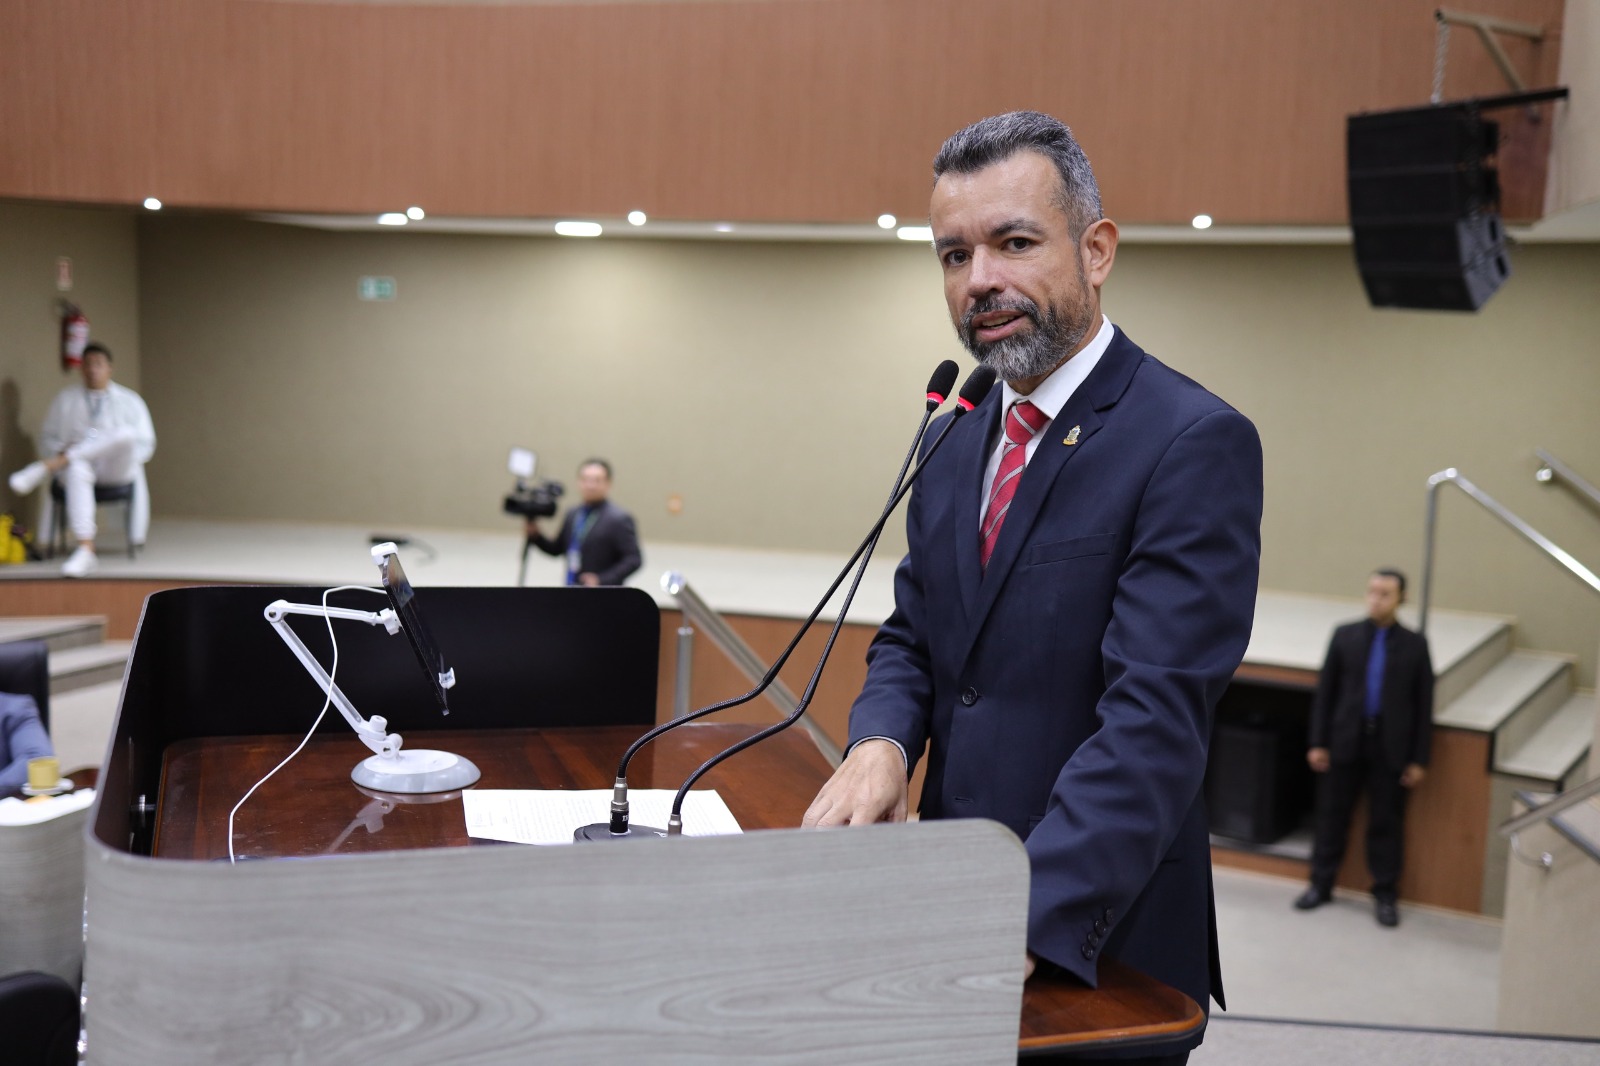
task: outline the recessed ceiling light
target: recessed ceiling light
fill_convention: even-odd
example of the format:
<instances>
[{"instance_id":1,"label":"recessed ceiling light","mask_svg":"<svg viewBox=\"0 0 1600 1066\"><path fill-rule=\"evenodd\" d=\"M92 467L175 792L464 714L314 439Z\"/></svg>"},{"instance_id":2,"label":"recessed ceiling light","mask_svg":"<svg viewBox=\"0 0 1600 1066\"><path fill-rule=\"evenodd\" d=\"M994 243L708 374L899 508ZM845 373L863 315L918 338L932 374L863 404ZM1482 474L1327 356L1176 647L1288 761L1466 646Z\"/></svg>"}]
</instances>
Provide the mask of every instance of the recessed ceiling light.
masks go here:
<instances>
[{"instance_id":1,"label":"recessed ceiling light","mask_svg":"<svg viewBox=\"0 0 1600 1066\"><path fill-rule=\"evenodd\" d=\"M158 198L152 197L148 197L143 201L143 205L147 210L158 211L163 207L162 203Z\"/></svg>"},{"instance_id":2,"label":"recessed ceiling light","mask_svg":"<svg viewBox=\"0 0 1600 1066\"><path fill-rule=\"evenodd\" d=\"M419 206L410 206L405 213L407 218L413 221L419 221L425 218L425 211Z\"/></svg>"},{"instance_id":3,"label":"recessed ceiling light","mask_svg":"<svg viewBox=\"0 0 1600 1066\"><path fill-rule=\"evenodd\" d=\"M645 224L647 220L645 212L638 210L632 210L627 216L627 221L634 226L641 226Z\"/></svg>"},{"instance_id":4,"label":"recessed ceiling light","mask_svg":"<svg viewBox=\"0 0 1600 1066\"><path fill-rule=\"evenodd\" d=\"M403 226L408 223L408 219L405 214L397 212L391 212L380 214L377 219L378 224L389 226Z\"/></svg>"},{"instance_id":5,"label":"recessed ceiling light","mask_svg":"<svg viewBox=\"0 0 1600 1066\"><path fill-rule=\"evenodd\" d=\"M1198 214L1192 219L1191 224L1195 229L1202 230L1210 228L1213 223L1212 217L1206 214Z\"/></svg>"},{"instance_id":6,"label":"recessed ceiling light","mask_svg":"<svg viewBox=\"0 0 1600 1066\"><path fill-rule=\"evenodd\" d=\"M603 228L599 223L588 221L558 221L554 227L556 233L563 236L574 237L597 237L602 234Z\"/></svg>"},{"instance_id":7,"label":"recessed ceiling light","mask_svg":"<svg viewBox=\"0 0 1600 1066\"><path fill-rule=\"evenodd\" d=\"M896 231L896 235L900 240L920 242L931 242L934 237L930 226L901 226Z\"/></svg>"},{"instance_id":8,"label":"recessed ceiling light","mask_svg":"<svg viewBox=\"0 0 1600 1066\"><path fill-rule=\"evenodd\" d=\"M733 225L729 223L724 222L722 223L717 223L714 227L715 231L719 233L731 233L734 229Z\"/></svg>"},{"instance_id":9,"label":"recessed ceiling light","mask_svg":"<svg viewBox=\"0 0 1600 1066\"><path fill-rule=\"evenodd\" d=\"M897 219L893 214L885 213L879 216L877 220L878 227L885 230L893 229L896 225Z\"/></svg>"}]
</instances>

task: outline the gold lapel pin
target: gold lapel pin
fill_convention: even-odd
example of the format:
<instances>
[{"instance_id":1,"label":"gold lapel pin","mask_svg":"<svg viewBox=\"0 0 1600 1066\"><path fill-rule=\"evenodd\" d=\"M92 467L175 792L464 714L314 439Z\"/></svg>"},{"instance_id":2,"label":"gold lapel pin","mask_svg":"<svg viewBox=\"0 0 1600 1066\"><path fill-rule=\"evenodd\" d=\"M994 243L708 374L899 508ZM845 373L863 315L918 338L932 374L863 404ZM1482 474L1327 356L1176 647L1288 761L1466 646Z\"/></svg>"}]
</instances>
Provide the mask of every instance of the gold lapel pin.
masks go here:
<instances>
[{"instance_id":1,"label":"gold lapel pin","mask_svg":"<svg viewBox=\"0 0 1600 1066\"><path fill-rule=\"evenodd\" d=\"M1074 425L1062 442L1066 446L1070 446L1075 445L1078 441L1081 429L1080 426Z\"/></svg>"}]
</instances>

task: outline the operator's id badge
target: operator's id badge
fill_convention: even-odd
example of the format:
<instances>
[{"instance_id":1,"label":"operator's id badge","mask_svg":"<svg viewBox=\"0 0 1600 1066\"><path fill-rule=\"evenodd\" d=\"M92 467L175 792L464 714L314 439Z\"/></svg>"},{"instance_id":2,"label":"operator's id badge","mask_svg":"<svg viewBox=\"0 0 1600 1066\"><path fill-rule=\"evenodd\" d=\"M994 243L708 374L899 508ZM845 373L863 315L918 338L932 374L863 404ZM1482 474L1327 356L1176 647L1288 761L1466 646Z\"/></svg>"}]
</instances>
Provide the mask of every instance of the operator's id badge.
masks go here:
<instances>
[{"instance_id":1,"label":"operator's id badge","mask_svg":"<svg viewBox=\"0 0 1600 1066\"><path fill-rule=\"evenodd\" d=\"M566 555L567 573L567 584L572 585L577 585L581 564L581 548L575 545L568 550Z\"/></svg>"}]
</instances>

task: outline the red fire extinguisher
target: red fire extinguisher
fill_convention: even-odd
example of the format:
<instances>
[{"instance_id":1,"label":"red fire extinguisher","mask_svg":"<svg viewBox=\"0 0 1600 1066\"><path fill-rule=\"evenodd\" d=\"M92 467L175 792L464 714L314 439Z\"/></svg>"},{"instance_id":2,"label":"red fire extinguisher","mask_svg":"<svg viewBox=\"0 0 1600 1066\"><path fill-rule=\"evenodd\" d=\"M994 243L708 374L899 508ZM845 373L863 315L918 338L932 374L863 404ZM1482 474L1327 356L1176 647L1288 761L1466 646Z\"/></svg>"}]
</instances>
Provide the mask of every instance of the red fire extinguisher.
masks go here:
<instances>
[{"instance_id":1,"label":"red fire extinguisher","mask_svg":"<svg viewBox=\"0 0 1600 1066\"><path fill-rule=\"evenodd\" d=\"M63 370L73 370L81 364L84 350L88 342L90 333L90 322L80 308L64 300L61 305L61 358Z\"/></svg>"}]
</instances>

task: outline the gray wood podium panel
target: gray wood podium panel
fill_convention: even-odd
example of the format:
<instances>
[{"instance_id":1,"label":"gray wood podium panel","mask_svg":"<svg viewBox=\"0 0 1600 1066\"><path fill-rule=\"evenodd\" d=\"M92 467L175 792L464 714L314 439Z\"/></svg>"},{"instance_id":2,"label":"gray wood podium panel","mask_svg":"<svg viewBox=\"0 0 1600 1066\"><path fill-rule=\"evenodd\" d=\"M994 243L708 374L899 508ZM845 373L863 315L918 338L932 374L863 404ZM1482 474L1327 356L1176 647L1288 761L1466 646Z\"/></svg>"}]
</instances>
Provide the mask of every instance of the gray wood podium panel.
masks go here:
<instances>
[{"instance_id":1,"label":"gray wood podium panel","mask_svg":"<svg viewBox=\"0 0 1600 1066\"><path fill-rule=\"evenodd\" d=\"M84 841L88 807L38 823L0 827L0 975L27 970L43 970L76 985L83 959Z\"/></svg>"},{"instance_id":2,"label":"gray wood podium panel","mask_svg":"<svg viewBox=\"0 0 1600 1066\"><path fill-rule=\"evenodd\" d=\"M89 839L88 1062L131 1066L189 1064L517 1063L769 1064L1007 1064L1016 1062L1028 887L1027 858L1017 838L995 822L949 821L826 831L775 830L735 836L548 848L499 845L225 864L153 859L121 853Z\"/></svg>"}]
</instances>

